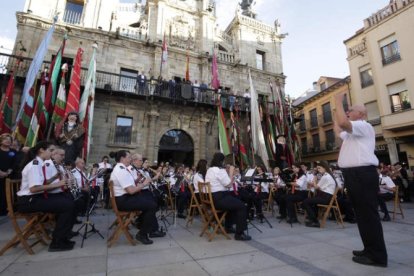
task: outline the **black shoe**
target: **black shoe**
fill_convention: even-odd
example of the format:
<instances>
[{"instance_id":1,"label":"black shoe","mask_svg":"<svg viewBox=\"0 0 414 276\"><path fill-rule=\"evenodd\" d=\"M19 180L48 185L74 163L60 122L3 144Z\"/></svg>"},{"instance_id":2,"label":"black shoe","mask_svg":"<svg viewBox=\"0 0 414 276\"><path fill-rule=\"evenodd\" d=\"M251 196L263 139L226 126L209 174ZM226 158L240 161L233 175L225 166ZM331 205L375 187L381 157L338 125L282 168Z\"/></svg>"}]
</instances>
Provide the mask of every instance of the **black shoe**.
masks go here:
<instances>
[{"instance_id":1,"label":"black shoe","mask_svg":"<svg viewBox=\"0 0 414 276\"><path fill-rule=\"evenodd\" d=\"M311 227L320 228L320 226L319 222L307 221L309 222L307 222L304 224L308 227Z\"/></svg>"},{"instance_id":2,"label":"black shoe","mask_svg":"<svg viewBox=\"0 0 414 276\"><path fill-rule=\"evenodd\" d=\"M225 231L229 234L235 234L236 232L235 228L231 227L232 228L225 228Z\"/></svg>"},{"instance_id":3,"label":"black shoe","mask_svg":"<svg viewBox=\"0 0 414 276\"><path fill-rule=\"evenodd\" d=\"M63 242L65 241L61 241L59 242L53 242L49 245L48 252L55 252L68 251L73 249L74 245L67 243Z\"/></svg>"},{"instance_id":4,"label":"black shoe","mask_svg":"<svg viewBox=\"0 0 414 276\"><path fill-rule=\"evenodd\" d=\"M365 251L363 250L354 250L352 251L353 255L358 257L363 256L365 255Z\"/></svg>"},{"instance_id":5,"label":"black shoe","mask_svg":"<svg viewBox=\"0 0 414 276\"><path fill-rule=\"evenodd\" d=\"M155 231L149 234L149 237L152 238L164 237L166 234L167 233L158 230L156 231Z\"/></svg>"},{"instance_id":6,"label":"black shoe","mask_svg":"<svg viewBox=\"0 0 414 276\"><path fill-rule=\"evenodd\" d=\"M385 215L382 220L383 221L390 221L391 219L389 215Z\"/></svg>"},{"instance_id":7,"label":"black shoe","mask_svg":"<svg viewBox=\"0 0 414 276\"><path fill-rule=\"evenodd\" d=\"M287 223L291 224L294 223L298 223L298 220L295 218L289 218L287 221Z\"/></svg>"},{"instance_id":8,"label":"black shoe","mask_svg":"<svg viewBox=\"0 0 414 276\"><path fill-rule=\"evenodd\" d=\"M178 218L186 219L186 216L184 214L180 213L178 214L177 215Z\"/></svg>"},{"instance_id":9,"label":"black shoe","mask_svg":"<svg viewBox=\"0 0 414 276\"><path fill-rule=\"evenodd\" d=\"M367 257L363 255L364 256L354 256L352 259L354 262L365 265L368 265L382 267L387 267L387 263L382 263L376 262Z\"/></svg>"},{"instance_id":10,"label":"black shoe","mask_svg":"<svg viewBox=\"0 0 414 276\"><path fill-rule=\"evenodd\" d=\"M148 238L147 235L141 235L138 233L137 232L135 239L136 237L136 241L137 240L143 244L148 245L153 243L153 241Z\"/></svg>"},{"instance_id":11,"label":"black shoe","mask_svg":"<svg viewBox=\"0 0 414 276\"><path fill-rule=\"evenodd\" d=\"M235 240L246 241L251 240L251 237L248 235L244 233L240 233L242 234L235 234L235 237L234 235Z\"/></svg>"}]
</instances>

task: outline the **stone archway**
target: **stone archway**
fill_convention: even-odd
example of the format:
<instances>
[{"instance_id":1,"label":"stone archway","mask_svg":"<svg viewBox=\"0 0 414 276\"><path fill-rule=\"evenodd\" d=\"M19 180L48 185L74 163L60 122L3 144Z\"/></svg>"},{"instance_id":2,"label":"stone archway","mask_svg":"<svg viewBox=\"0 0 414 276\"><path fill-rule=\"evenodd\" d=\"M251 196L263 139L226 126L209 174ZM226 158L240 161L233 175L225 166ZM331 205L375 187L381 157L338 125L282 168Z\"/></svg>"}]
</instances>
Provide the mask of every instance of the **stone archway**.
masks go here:
<instances>
[{"instance_id":1,"label":"stone archway","mask_svg":"<svg viewBox=\"0 0 414 276\"><path fill-rule=\"evenodd\" d=\"M158 162L167 162L179 164L184 164L190 166L194 165L194 143L192 137L186 132L180 129L171 129L164 133L159 142L158 159L157 157Z\"/></svg>"}]
</instances>

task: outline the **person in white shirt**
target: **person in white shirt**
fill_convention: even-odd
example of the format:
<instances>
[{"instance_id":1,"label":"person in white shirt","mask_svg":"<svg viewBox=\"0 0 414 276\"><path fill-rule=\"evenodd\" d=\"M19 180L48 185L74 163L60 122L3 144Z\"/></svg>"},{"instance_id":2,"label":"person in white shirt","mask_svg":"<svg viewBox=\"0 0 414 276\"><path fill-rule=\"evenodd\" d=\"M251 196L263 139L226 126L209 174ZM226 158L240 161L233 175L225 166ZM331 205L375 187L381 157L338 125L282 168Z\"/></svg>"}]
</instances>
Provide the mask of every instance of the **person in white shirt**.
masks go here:
<instances>
[{"instance_id":1,"label":"person in white shirt","mask_svg":"<svg viewBox=\"0 0 414 276\"><path fill-rule=\"evenodd\" d=\"M131 162L130 153L125 150L121 150L115 153L111 153L117 163L112 172L110 178L113 182L114 194L117 206L120 211L135 211L137 210L142 211L142 224L139 231L136 235L137 240L144 244L151 244L154 242L148 238L148 234L150 233L154 219L156 220L155 214L157 206L154 201L147 198L140 193L143 188L148 185L151 181L150 179L146 179L141 183L136 184L132 173L128 168Z\"/></svg>"},{"instance_id":2,"label":"person in white shirt","mask_svg":"<svg viewBox=\"0 0 414 276\"><path fill-rule=\"evenodd\" d=\"M66 179L56 181L59 177L58 173L49 179L46 175L46 166L45 161L51 158L54 146L48 142L38 142L35 147L30 150L28 160L33 159L24 168L22 172L22 181L20 190L17 193L18 199L17 206L17 210L23 213L44 212L48 212L56 214L56 224L52 236L52 241L49 247L49 252L65 251L73 249L75 242L70 240L73 224L73 218L75 214L75 205L73 201L62 193L50 193L55 190L66 187Z\"/></svg>"},{"instance_id":3,"label":"person in white shirt","mask_svg":"<svg viewBox=\"0 0 414 276\"><path fill-rule=\"evenodd\" d=\"M205 179L207 171L207 160L203 159L200 159L196 167L196 172L194 175L192 183L193 183L194 191L198 201L200 200L199 197L199 190L198 183L201 182L205 182Z\"/></svg>"},{"instance_id":4,"label":"person in white shirt","mask_svg":"<svg viewBox=\"0 0 414 276\"><path fill-rule=\"evenodd\" d=\"M318 181L316 177L310 185L315 189L315 197L305 199L302 204L307 213L308 217L308 221L306 222L306 226L311 227L321 227L317 218L318 210L317 204L323 204L328 205L335 191L336 187L336 183L328 164L322 161L317 164L318 173L322 175L321 179Z\"/></svg>"},{"instance_id":5,"label":"person in white shirt","mask_svg":"<svg viewBox=\"0 0 414 276\"><path fill-rule=\"evenodd\" d=\"M389 176L390 173L388 169L382 169L384 170L380 171L379 178L379 187L380 189L378 195L378 200L379 206L381 210L384 214L383 221L390 221L389 211L388 210L386 205L386 201L392 200L394 198L394 194L396 189L396 185L395 184Z\"/></svg>"},{"instance_id":6,"label":"person in white shirt","mask_svg":"<svg viewBox=\"0 0 414 276\"><path fill-rule=\"evenodd\" d=\"M386 267L388 262L388 258L384 238L383 231L378 210L378 175L376 168L379 162L374 153L375 149L375 130L369 123L364 120L368 114L365 107L361 105L351 106L346 113L343 105L346 94L338 93L335 97L335 104L336 108L334 129L336 134L343 140L338 159L338 165L341 169L343 173L345 186L355 212L359 232L364 246L364 250L354 250L352 260L357 263L367 265Z\"/></svg>"},{"instance_id":7,"label":"person in white shirt","mask_svg":"<svg viewBox=\"0 0 414 276\"><path fill-rule=\"evenodd\" d=\"M228 173L224 167L224 155L219 152L214 154L210 167L207 171L205 181L210 183L213 200L217 210L223 210L228 211L225 223L226 231L231 232L235 232L235 239L244 241L252 239L251 237L243 232L247 229L246 210L244 203L232 195L228 190L232 184L234 173L234 167L230 166ZM232 229L233 217L235 218L236 227L235 231Z\"/></svg>"}]
</instances>

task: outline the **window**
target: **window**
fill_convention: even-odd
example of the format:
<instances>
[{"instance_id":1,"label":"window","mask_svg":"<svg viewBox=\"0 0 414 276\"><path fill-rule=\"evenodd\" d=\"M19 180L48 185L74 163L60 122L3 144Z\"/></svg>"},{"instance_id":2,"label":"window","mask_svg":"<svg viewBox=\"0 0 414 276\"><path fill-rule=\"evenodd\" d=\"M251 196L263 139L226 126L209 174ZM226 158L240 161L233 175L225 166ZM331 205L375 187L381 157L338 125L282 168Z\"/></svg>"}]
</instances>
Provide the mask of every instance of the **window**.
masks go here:
<instances>
[{"instance_id":1,"label":"window","mask_svg":"<svg viewBox=\"0 0 414 276\"><path fill-rule=\"evenodd\" d=\"M344 97L343 102L343 107L345 111L348 111L348 102L347 97Z\"/></svg>"},{"instance_id":2,"label":"window","mask_svg":"<svg viewBox=\"0 0 414 276\"><path fill-rule=\"evenodd\" d=\"M301 114L299 118L300 120L299 127L300 131L306 131L306 126L304 114Z\"/></svg>"},{"instance_id":3,"label":"window","mask_svg":"<svg viewBox=\"0 0 414 276\"><path fill-rule=\"evenodd\" d=\"M306 137L302 138L301 139L301 144L302 154L304 154L304 155L308 153L308 148L307 141Z\"/></svg>"},{"instance_id":4,"label":"window","mask_svg":"<svg viewBox=\"0 0 414 276\"><path fill-rule=\"evenodd\" d=\"M373 125L377 125L381 123L380 117L380 113L378 107L377 101L376 101L369 103L365 104L365 107L367 111L367 120Z\"/></svg>"},{"instance_id":5,"label":"window","mask_svg":"<svg viewBox=\"0 0 414 276\"><path fill-rule=\"evenodd\" d=\"M116 125L114 143L117 144L131 144L132 132L132 118L128 117L117 116Z\"/></svg>"},{"instance_id":6,"label":"window","mask_svg":"<svg viewBox=\"0 0 414 276\"><path fill-rule=\"evenodd\" d=\"M409 99L408 97L408 93L406 84L405 80L401 80L401 81L388 85L387 84L387 89L390 96L391 105L391 109L393 113L396 112L411 108L411 104Z\"/></svg>"},{"instance_id":7,"label":"window","mask_svg":"<svg viewBox=\"0 0 414 276\"><path fill-rule=\"evenodd\" d=\"M319 134L314 134L313 136L312 134L312 139L314 152L319 152L320 150L320 141Z\"/></svg>"},{"instance_id":8,"label":"window","mask_svg":"<svg viewBox=\"0 0 414 276\"><path fill-rule=\"evenodd\" d=\"M310 116L311 128L313 128L318 127L317 114L317 113L316 109L314 109L310 111Z\"/></svg>"},{"instance_id":9,"label":"window","mask_svg":"<svg viewBox=\"0 0 414 276\"><path fill-rule=\"evenodd\" d=\"M136 83L137 85L137 81L138 71L124 68L121 68L120 74L119 89L121 91L130 92L134 92L138 89Z\"/></svg>"},{"instance_id":10,"label":"window","mask_svg":"<svg viewBox=\"0 0 414 276\"><path fill-rule=\"evenodd\" d=\"M385 65L392 63L401 59L400 54L398 42L395 40L390 43L381 47L382 62L384 66Z\"/></svg>"},{"instance_id":11,"label":"window","mask_svg":"<svg viewBox=\"0 0 414 276\"><path fill-rule=\"evenodd\" d=\"M366 66L359 68L360 73L361 87L362 88L369 87L367 86L373 85L372 70L371 68L367 68Z\"/></svg>"},{"instance_id":12,"label":"window","mask_svg":"<svg viewBox=\"0 0 414 276\"><path fill-rule=\"evenodd\" d=\"M256 65L257 69L262 70L264 70L265 54L264 52L260 51L257 50L256 53Z\"/></svg>"},{"instance_id":13,"label":"window","mask_svg":"<svg viewBox=\"0 0 414 276\"><path fill-rule=\"evenodd\" d=\"M65 9L63 17L63 21L69 24L80 24L84 6L84 1L82 0L67 0Z\"/></svg>"},{"instance_id":14,"label":"window","mask_svg":"<svg viewBox=\"0 0 414 276\"><path fill-rule=\"evenodd\" d=\"M323 105L322 106L323 118L323 122L326 123L331 123L332 121L332 115L330 103L329 102Z\"/></svg>"},{"instance_id":15,"label":"window","mask_svg":"<svg viewBox=\"0 0 414 276\"><path fill-rule=\"evenodd\" d=\"M332 129L325 131L326 145L326 150L333 150L335 146L335 135L333 129Z\"/></svg>"}]
</instances>

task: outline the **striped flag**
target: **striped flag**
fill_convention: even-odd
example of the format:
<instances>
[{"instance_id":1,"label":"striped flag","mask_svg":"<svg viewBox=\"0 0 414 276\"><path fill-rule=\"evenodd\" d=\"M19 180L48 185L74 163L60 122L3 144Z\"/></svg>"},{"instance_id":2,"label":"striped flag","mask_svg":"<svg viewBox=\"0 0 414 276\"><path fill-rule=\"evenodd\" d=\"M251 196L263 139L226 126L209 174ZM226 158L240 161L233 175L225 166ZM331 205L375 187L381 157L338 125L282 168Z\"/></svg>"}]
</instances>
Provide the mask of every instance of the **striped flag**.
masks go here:
<instances>
[{"instance_id":1,"label":"striped flag","mask_svg":"<svg viewBox=\"0 0 414 276\"><path fill-rule=\"evenodd\" d=\"M25 144L26 138L30 124L33 113L35 88L36 86L36 81L34 85L31 90L30 88L28 97L25 103L23 108L23 112L20 118L17 122L17 126L15 130L15 136L19 141L21 144Z\"/></svg>"},{"instance_id":2,"label":"striped flag","mask_svg":"<svg viewBox=\"0 0 414 276\"><path fill-rule=\"evenodd\" d=\"M62 75L58 93L55 105L54 104L54 109L52 117L52 122L56 125L57 125L63 121L65 115L66 99L66 85L65 81L66 77L66 74L68 70L68 65L65 63L62 67Z\"/></svg>"},{"instance_id":3,"label":"striped flag","mask_svg":"<svg viewBox=\"0 0 414 276\"><path fill-rule=\"evenodd\" d=\"M72 76L69 91L66 107L65 112L65 116L66 116L71 112L79 112L80 89L80 81L81 63L83 51L81 48L78 48L77 54L75 59L74 68L72 72Z\"/></svg>"},{"instance_id":4,"label":"striped flag","mask_svg":"<svg viewBox=\"0 0 414 276\"><path fill-rule=\"evenodd\" d=\"M230 143L227 132L225 119L223 111L222 110L221 103L219 100L218 109L218 119L219 137L220 151L225 155L227 155L231 153L230 148Z\"/></svg>"},{"instance_id":5,"label":"striped flag","mask_svg":"<svg viewBox=\"0 0 414 276\"><path fill-rule=\"evenodd\" d=\"M7 133L11 133L12 125L12 112L13 102L14 80L14 74L12 71L11 73L6 90L5 95L0 105L0 134Z\"/></svg>"},{"instance_id":6,"label":"striped flag","mask_svg":"<svg viewBox=\"0 0 414 276\"><path fill-rule=\"evenodd\" d=\"M186 81L190 81L190 77L189 66L189 54L187 49L186 58L186 70L185 77Z\"/></svg>"},{"instance_id":7,"label":"striped flag","mask_svg":"<svg viewBox=\"0 0 414 276\"><path fill-rule=\"evenodd\" d=\"M218 76L218 71L217 58L215 52L213 51L212 69L212 81L211 86L212 84L213 89L219 89L220 85L220 82Z\"/></svg>"},{"instance_id":8,"label":"striped flag","mask_svg":"<svg viewBox=\"0 0 414 276\"><path fill-rule=\"evenodd\" d=\"M37 51L31 63L27 73L25 83L22 94L21 99L21 105L18 113L16 118L16 122L20 121L24 113L26 104L31 101L33 105L33 98L29 99L31 94L30 91L34 87L35 80L40 69L43 63L45 55L46 55L49 44L55 29L55 24L58 18L56 15L53 19L53 23L51 27L46 34L37 50ZM26 114L31 118L31 114Z\"/></svg>"},{"instance_id":9,"label":"striped flag","mask_svg":"<svg viewBox=\"0 0 414 276\"><path fill-rule=\"evenodd\" d=\"M168 59L168 50L166 40L165 34L164 32L164 36L162 48L162 64L166 63Z\"/></svg>"},{"instance_id":10,"label":"striped flag","mask_svg":"<svg viewBox=\"0 0 414 276\"><path fill-rule=\"evenodd\" d=\"M42 138L43 137L39 134L42 134L45 127L44 122L39 118L44 117L47 121L48 114L44 104L45 98L45 84L41 84L36 103L33 114L31 120L30 125L26 139L25 145L32 147L36 144L38 137Z\"/></svg>"}]
</instances>

